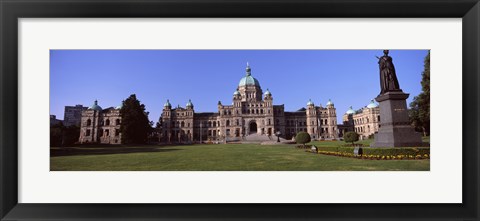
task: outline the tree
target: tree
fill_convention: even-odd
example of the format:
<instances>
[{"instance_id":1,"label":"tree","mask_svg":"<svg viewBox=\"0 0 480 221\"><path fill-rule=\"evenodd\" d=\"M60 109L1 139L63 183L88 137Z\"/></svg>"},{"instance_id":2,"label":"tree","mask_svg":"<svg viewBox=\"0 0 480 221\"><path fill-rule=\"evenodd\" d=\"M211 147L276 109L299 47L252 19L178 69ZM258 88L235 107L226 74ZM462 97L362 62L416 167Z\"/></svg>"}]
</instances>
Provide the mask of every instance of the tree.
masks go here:
<instances>
[{"instance_id":1,"label":"tree","mask_svg":"<svg viewBox=\"0 0 480 221\"><path fill-rule=\"evenodd\" d=\"M50 145L51 147L55 147L62 146L63 127L64 127L62 123L58 123L60 124L51 125L50 128Z\"/></svg>"},{"instance_id":2,"label":"tree","mask_svg":"<svg viewBox=\"0 0 480 221\"><path fill-rule=\"evenodd\" d=\"M50 145L53 146L62 146L71 145L77 142L79 138L80 133L80 129L79 127L74 125L66 127L61 123L53 125L50 128Z\"/></svg>"},{"instance_id":3,"label":"tree","mask_svg":"<svg viewBox=\"0 0 480 221\"><path fill-rule=\"evenodd\" d=\"M311 140L311 138L309 134L305 132L300 132L296 135L295 139L298 144L303 144L304 149L305 148L305 144L310 142Z\"/></svg>"},{"instance_id":4,"label":"tree","mask_svg":"<svg viewBox=\"0 0 480 221\"><path fill-rule=\"evenodd\" d=\"M64 145L70 145L75 143L78 142L80 133L80 129L79 127L75 125L70 125L72 126L64 127L63 129L64 133Z\"/></svg>"},{"instance_id":5,"label":"tree","mask_svg":"<svg viewBox=\"0 0 480 221\"><path fill-rule=\"evenodd\" d=\"M351 132L347 132L344 136L344 141L347 143L352 143L353 146L355 144L353 143L359 140L359 136L356 132L350 131Z\"/></svg>"},{"instance_id":6,"label":"tree","mask_svg":"<svg viewBox=\"0 0 480 221\"><path fill-rule=\"evenodd\" d=\"M422 73L422 79L421 81L422 91L419 95L414 97L413 101L410 103L410 107L409 114L410 121L417 131L421 131L425 136L429 135L430 129L430 53L429 51L424 60L424 70Z\"/></svg>"},{"instance_id":7,"label":"tree","mask_svg":"<svg viewBox=\"0 0 480 221\"><path fill-rule=\"evenodd\" d=\"M148 112L145 111L145 105L141 104L139 100L137 100L136 95L132 93L125 101L124 99L122 107L120 110L120 114L122 118L120 129L120 131L122 134L122 143L127 144L143 144L147 142L148 135L151 131L151 127L150 122L148 118Z\"/></svg>"}]
</instances>

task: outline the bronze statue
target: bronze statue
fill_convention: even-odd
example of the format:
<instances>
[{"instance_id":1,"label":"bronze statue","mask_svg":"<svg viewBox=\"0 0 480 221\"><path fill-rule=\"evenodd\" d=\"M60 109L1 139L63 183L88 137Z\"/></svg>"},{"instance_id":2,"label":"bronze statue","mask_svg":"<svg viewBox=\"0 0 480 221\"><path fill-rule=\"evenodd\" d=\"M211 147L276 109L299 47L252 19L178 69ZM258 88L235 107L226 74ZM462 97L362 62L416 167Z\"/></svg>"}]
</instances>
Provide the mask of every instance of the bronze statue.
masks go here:
<instances>
[{"instance_id":1,"label":"bronze statue","mask_svg":"<svg viewBox=\"0 0 480 221\"><path fill-rule=\"evenodd\" d=\"M389 50L383 50L384 54L381 58L376 57L379 59L380 77L381 90L380 94L383 94L390 91L401 91L396 74L392 59L389 55L388 57Z\"/></svg>"}]
</instances>

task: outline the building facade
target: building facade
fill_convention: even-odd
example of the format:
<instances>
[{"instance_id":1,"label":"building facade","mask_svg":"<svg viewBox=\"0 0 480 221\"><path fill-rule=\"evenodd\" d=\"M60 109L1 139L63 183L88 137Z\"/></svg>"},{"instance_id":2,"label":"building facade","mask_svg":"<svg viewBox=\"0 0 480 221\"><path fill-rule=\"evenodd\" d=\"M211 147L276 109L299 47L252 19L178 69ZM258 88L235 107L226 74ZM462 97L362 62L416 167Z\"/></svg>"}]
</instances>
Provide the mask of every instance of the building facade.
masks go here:
<instances>
[{"instance_id":1,"label":"building facade","mask_svg":"<svg viewBox=\"0 0 480 221\"><path fill-rule=\"evenodd\" d=\"M76 105L74 106L65 106L64 115L64 121L63 119L64 126L72 126L72 125L76 126L80 126L82 115L82 111L86 110L89 108L82 105Z\"/></svg>"},{"instance_id":2,"label":"building facade","mask_svg":"<svg viewBox=\"0 0 480 221\"><path fill-rule=\"evenodd\" d=\"M56 119L56 115L50 115L50 126L56 125L63 124L63 121L58 119Z\"/></svg>"},{"instance_id":3,"label":"building facade","mask_svg":"<svg viewBox=\"0 0 480 221\"><path fill-rule=\"evenodd\" d=\"M95 101L93 105L87 109L81 112L81 124L79 142L82 143L93 143L116 144L121 144L121 132L120 134L121 117L120 113L121 105L115 108L111 107L106 109L102 109L98 104L98 101Z\"/></svg>"},{"instance_id":4,"label":"building facade","mask_svg":"<svg viewBox=\"0 0 480 221\"><path fill-rule=\"evenodd\" d=\"M361 140L366 139L370 136L378 132L380 120L380 114L379 105L372 100L371 99L371 103L359 110L354 111L351 106L343 116L343 125L339 128L343 128L342 129L341 133L344 134L349 131L355 131L359 136Z\"/></svg>"},{"instance_id":5,"label":"building facade","mask_svg":"<svg viewBox=\"0 0 480 221\"><path fill-rule=\"evenodd\" d=\"M289 139L301 131L309 133L313 139L336 139L338 135L336 116L336 110L333 103L329 100L326 107L316 106L311 100L307 103L306 107L294 112L286 112L283 105L275 105L273 102L273 94L267 89L264 93L258 80L252 76L250 66L247 64L245 77L242 77L232 97L232 105L224 105L219 101L217 105L217 112L209 112L195 113L193 103L189 100L185 107L176 106L174 109L168 100L164 105L162 113L159 120L160 130L160 142L189 142L221 140L230 141L241 140L248 136L265 136L270 138L279 132L280 136L284 138Z\"/></svg>"}]
</instances>

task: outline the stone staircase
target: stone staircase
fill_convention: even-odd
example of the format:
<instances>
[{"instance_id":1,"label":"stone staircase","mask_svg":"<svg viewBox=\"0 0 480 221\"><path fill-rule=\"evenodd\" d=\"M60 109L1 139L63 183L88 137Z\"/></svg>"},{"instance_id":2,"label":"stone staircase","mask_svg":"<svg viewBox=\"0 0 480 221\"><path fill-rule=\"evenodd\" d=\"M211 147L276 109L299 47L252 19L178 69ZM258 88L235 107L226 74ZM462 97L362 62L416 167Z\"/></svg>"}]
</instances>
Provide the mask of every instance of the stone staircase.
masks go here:
<instances>
[{"instance_id":1,"label":"stone staircase","mask_svg":"<svg viewBox=\"0 0 480 221\"><path fill-rule=\"evenodd\" d=\"M261 143L265 141L269 141L272 139L265 135L254 134L250 134L248 135L235 140L227 140L228 143Z\"/></svg>"}]
</instances>

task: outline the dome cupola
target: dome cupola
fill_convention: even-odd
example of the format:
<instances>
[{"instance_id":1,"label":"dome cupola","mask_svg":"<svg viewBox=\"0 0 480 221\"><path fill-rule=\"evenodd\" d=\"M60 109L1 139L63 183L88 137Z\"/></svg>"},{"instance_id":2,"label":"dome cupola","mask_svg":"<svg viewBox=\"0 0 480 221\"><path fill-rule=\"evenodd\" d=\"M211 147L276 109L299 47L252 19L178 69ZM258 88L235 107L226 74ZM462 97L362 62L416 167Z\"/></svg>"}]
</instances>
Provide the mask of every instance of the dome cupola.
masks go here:
<instances>
[{"instance_id":1,"label":"dome cupola","mask_svg":"<svg viewBox=\"0 0 480 221\"><path fill-rule=\"evenodd\" d=\"M95 100L93 105L87 109L90 110L100 111L103 109L98 105L98 101L96 100Z\"/></svg>"},{"instance_id":2,"label":"dome cupola","mask_svg":"<svg viewBox=\"0 0 480 221\"><path fill-rule=\"evenodd\" d=\"M307 106L313 106L314 104L311 100L310 98L307 104Z\"/></svg>"},{"instance_id":3,"label":"dome cupola","mask_svg":"<svg viewBox=\"0 0 480 221\"><path fill-rule=\"evenodd\" d=\"M171 108L171 105L168 98L166 102L164 105L165 109L166 107Z\"/></svg>"},{"instance_id":4,"label":"dome cupola","mask_svg":"<svg viewBox=\"0 0 480 221\"><path fill-rule=\"evenodd\" d=\"M374 108L378 107L378 104L376 103L375 102L372 98L371 102L367 105L367 108Z\"/></svg>"},{"instance_id":5,"label":"dome cupola","mask_svg":"<svg viewBox=\"0 0 480 221\"><path fill-rule=\"evenodd\" d=\"M193 102L192 104L191 99L189 99L188 104L187 102L186 107L190 107L193 108Z\"/></svg>"},{"instance_id":6,"label":"dome cupola","mask_svg":"<svg viewBox=\"0 0 480 221\"><path fill-rule=\"evenodd\" d=\"M328 106L333 105L335 104L330 100L332 99L329 99L326 105Z\"/></svg>"},{"instance_id":7,"label":"dome cupola","mask_svg":"<svg viewBox=\"0 0 480 221\"><path fill-rule=\"evenodd\" d=\"M348 110L346 112L347 115L354 114L355 114L355 112L352 107L351 105Z\"/></svg>"},{"instance_id":8,"label":"dome cupola","mask_svg":"<svg viewBox=\"0 0 480 221\"><path fill-rule=\"evenodd\" d=\"M263 94L266 95L264 96L271 95L271 93L268 88L267 88L266 92Z\"/></svg>"},{"instance_id":9,"label":"dome cupola","mask_svg":"<svg viewBox=\"0 0 480 221\"><path fill-rule=\"evenodd\" d=\"M233 97L234 96L240 95L240 91L239 93L238 89L233 93Z\"/></svg>"},{"instance_id":10,"label":"dome cupola","mask_svg":"<svg viewBox=\"0 0 480 221\"><path fill-rule=\"evenodd\" d=\"M258 80L251 76L251 69L247 61L246 74L246 76L241 79L238 86L241 87L243 86L252 85L260 87Z\"/></svg>"}]
</instances>

